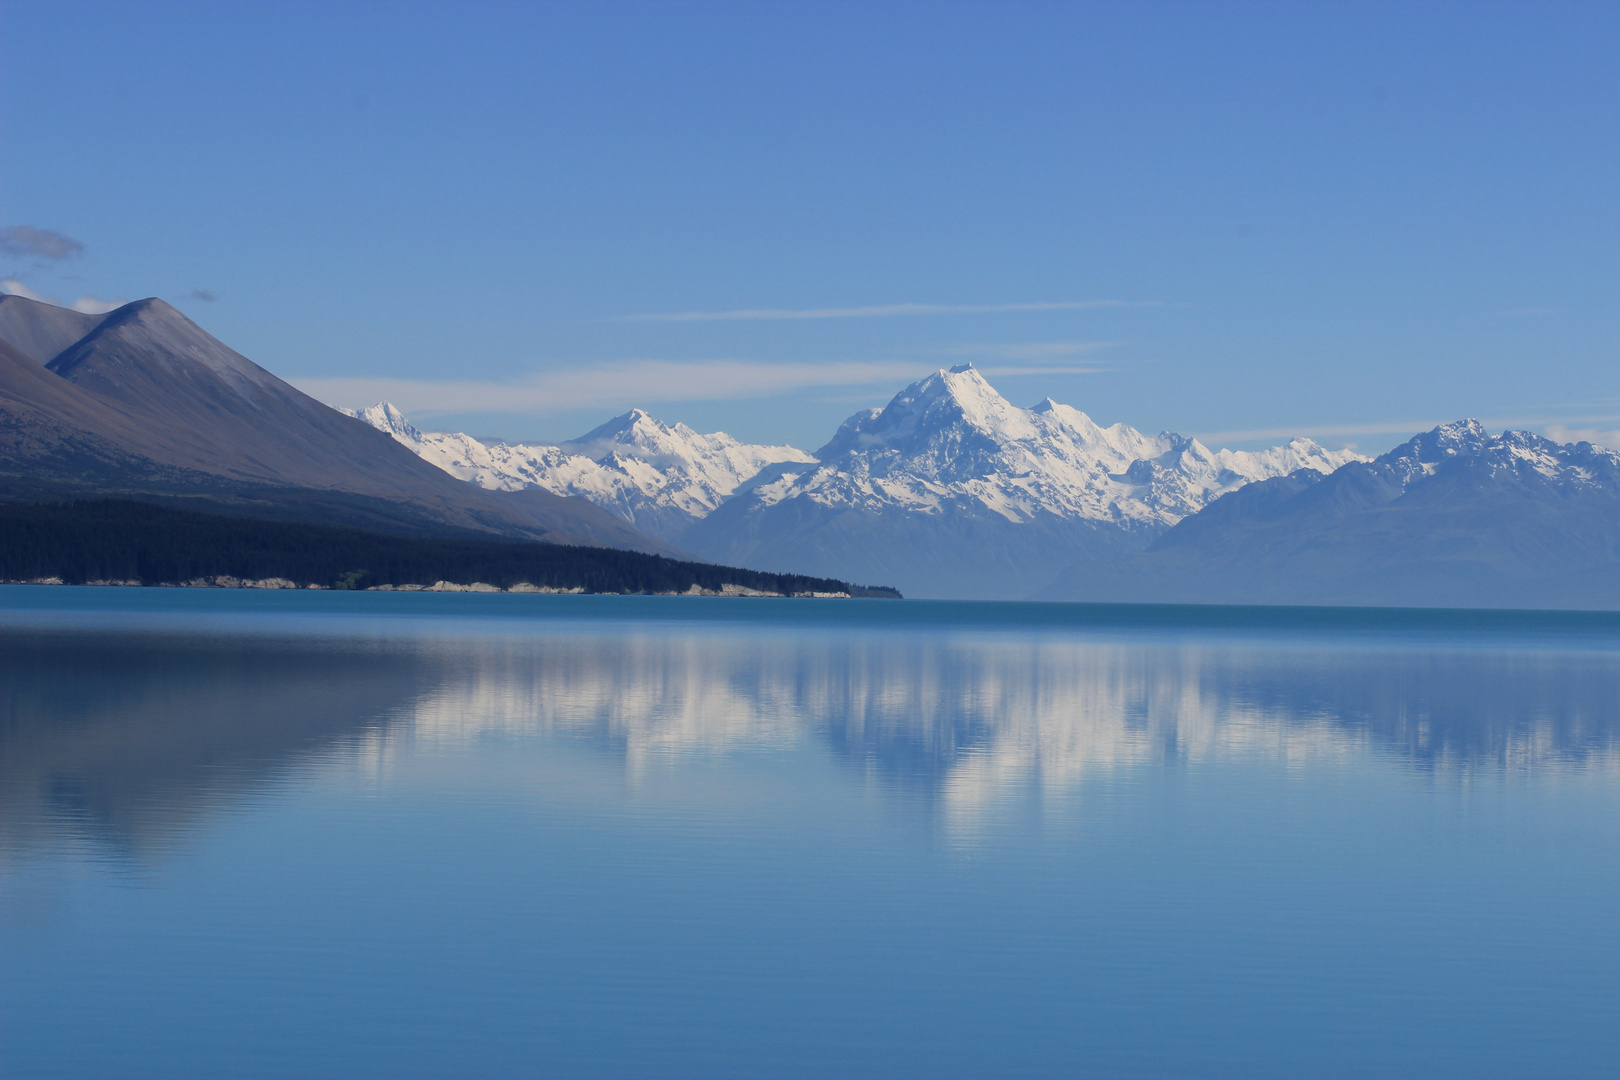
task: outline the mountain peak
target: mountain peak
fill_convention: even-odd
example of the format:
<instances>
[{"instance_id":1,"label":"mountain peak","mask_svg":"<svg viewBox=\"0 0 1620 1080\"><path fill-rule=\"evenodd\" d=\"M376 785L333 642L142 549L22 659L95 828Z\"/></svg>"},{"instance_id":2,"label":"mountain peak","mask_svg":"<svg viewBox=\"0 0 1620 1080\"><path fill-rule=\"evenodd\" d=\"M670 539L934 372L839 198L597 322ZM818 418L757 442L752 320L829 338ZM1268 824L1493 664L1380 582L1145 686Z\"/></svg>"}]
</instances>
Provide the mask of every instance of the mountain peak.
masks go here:
<instances>
[{"instance_id":1,"label":"mountain peak","mask_svg":"<svg viewBox=\"0 0 1620 1080\"><path fill-rule=\"evenodd\" d=\"M1432 465L1447 458L1476 455L1487 450L1492 440L1485 428L1478 420L1470 418L1439 425L1429 431L1421 433L1382 456L1379 460L1395 460L1406 459Z\"/></svg>"},{"instance_id":2,"label":"mountain peak","mask_svg":"<svg viewBox=\"0 0 1620 1080\"><path fill-rule=\"evenodd\" d=\"M883 447L909 454L941 438L954 442L959 436L946 434L964 427L979 437L1029 426L1022 412L1005 400L970 363L948 369L940 369L910 384L894 396L885 407L856 414L848 419L835 435L815 456L824 461L851 451L864 451Z\"/></svg>"},{"instance_id":3,"label":"mountain peak","mask_svg":"<svg viewBox=\"0 0 1620 1080\"><path fill-rule=\"evenodd\" d=\"M340 407L338 411L361 420L373 427L394 436L401 441L410 444L420 443L423 435L391 402L380 402L358 411Z\"/></svg>"},{"instance_id":4,"label":"mountain peak","mask_svg":"<svg viewBox=\"0 0 1620 1080\"><path fill-rule=\"evenodd\" d=\"M159 297L153 296L126 303L108 313L110 315L126 315L131 316L149 312L159 315L173 314L185 318L178 310Z\"/></svg>"},{"instance_id":5,"label":"mountain peak","mask_svg":"<svg viewBox=\"0 0 1620 1080\"><path fill-rule=\"evenodd\" d=\"M161 299L153 297L131 302L109 313L87 335L51 360L48 366L55 373L89 388L108 393L147 392L162 394L151 380L179 380L168 389L198 393L196 378L215 378L235 396L250 400L267 391L278 395L291 387L210 335L191 319ZM129 381L136 370L148 385L144 391L135 391Z\"/></svg>"},{"instance_id":6,"label":"mountain peak","mask_svg":"<svg viewBox=\"0 0 1620 1080\"><path fill-rule=\"evenodd\" d=\"M671 431L667 426L641 408L633 408L625 413L611 419L581 436L561 444L571 452L596 457L606 448L621 450L627 447L645 446L667 437Z\"/></svg>"},{"instance_id":7,"label":"mountain peak","mask_svg":"<svg viewBox=\"0 0 1620 1080\"><path fill-rule=\"evenodd\" d=\"M122 325L139 324L144 326L163 325L172 323L189 327L199 334L206 333L180 311L158 297L149 297L123 304L101 316L95 330L109 332Z\"/></svg>"},{"instance_id":8,"label":"mountain peak","mask_svg":"<svg viewBox=\"0 0 1620 1080\"><path fill-rule=\"evenodd\" d=\"M1436 426L1434 430L1442 439L1459 442L1476 440L1485 437L1487 433L1482 423L1476 419L1468 418Z\"/></svg>"},{"instance_id":9,"label":"mountain peak","mask_svg":"<svg viewBox=\"0 0 1620 1080\"><path fill-rule=\"evenodd\" d=\"M884 412L894 409L904 410L917 403L925 407L930 403L947 398L953 399L961 405L1001 406L1009 409L1013 408L969 362L947 369L940 369L916 381L895 395Z\"/></svg>"}]
</instances>

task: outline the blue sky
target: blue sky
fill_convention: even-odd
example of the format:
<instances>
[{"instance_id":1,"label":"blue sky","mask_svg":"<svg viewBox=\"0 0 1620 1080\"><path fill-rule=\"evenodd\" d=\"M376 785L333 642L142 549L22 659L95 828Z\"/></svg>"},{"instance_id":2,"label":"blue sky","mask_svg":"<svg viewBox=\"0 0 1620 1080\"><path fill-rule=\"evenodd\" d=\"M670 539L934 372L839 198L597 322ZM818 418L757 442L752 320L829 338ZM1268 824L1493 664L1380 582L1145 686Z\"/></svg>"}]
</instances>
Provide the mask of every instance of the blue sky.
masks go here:
<instances>
[{"instance_id":1,"label":"blue sky","mask_svg":"<svg viewBox=\"0 0 1620 1080\"><path fill-rule=\"evenodd\" d=\"M0 234L0 278L63 302L163 296L260 364L339 404L391 397L425 425L519 438L568 438L631 406L754 441L820 446L843 418L934 368L971 361L1019 405L1051 395L1096 417L1245 447L1299 433L1379 451L1427 424L1464 416L1554 432L1620 429L1620 6L1551 4L591 5L82 4L0 1L0 227L48 230L83 245L75 251L25 231Z\"/></svg>"}]
</instances>

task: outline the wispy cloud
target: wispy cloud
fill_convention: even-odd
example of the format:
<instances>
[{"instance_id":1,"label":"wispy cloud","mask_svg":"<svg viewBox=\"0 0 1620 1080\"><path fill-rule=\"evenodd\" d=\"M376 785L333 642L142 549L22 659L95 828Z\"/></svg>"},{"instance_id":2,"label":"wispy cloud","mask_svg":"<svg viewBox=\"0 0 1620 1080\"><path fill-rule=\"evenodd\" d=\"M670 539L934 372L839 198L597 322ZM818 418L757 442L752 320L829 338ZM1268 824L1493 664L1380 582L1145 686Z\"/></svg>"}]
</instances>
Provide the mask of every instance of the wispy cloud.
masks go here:
<instances>
[{"instance_id":1,"label":"wispy cloud","mask_svg":"<svg viewBox=\"0 0 1620 1080\"><path fill-rule=\"evenodd\" d=\"M102 314L122 306L128 302L126 299L104 300L85 295L70 303L66 303L58 298L33 290L17 279L0 280L0 292L20 296L27 299L60 307L67 307L82 313L93 314Z\"/></svg>"},{"instance_id":2,"label":"wispy cloud","mask_svg":"<svg viewBox=\"0 0 1620 1080\"><path fill-rule=\"evenodd\" d=\"M1389 434L1408 434L1428 430L1448 421L1444 420L1414 420L1359 424L1305 426L1198 433L1194 437L1207 445L1300 437L1316 438Z\"/></svg>"},{"instance_id":3,"label":"wispy cloud","mask_svg":"<svg viewBox=\"0 0 1620 1080\"><path fill-rule=\"evenodd\" d=\"M83 254L86 248L80 241L56 231L25 225L0 228L0 254L39 258L55 261L71 258Z\"/></svg>"},{"instance_id":4,"label":"wispy cloud","mask_svg":"<svg viewBox=\"0 0 1620 1080\"><path fill-rule=\"evenodd\" d=\"M669 313L651 313L623 316L621 321L668 322L692 322L838 319L910 316L1019 313L1153 306L1162 306L1162 302L1098 299L1092 300L966 305L916 303L816 309L747 309Z\"/></svg>"},{"instance_id":5,"label":"wispy cloud","mask_svg":"<svg viewBox=\"0 0 1620 1080\"><path fill-rule=\"evenodd\" d=\"M60 300L38 292L30 288L22 282L16 279L9 278L0 281L0 291L10 295L20 296L26 299L58 306L63 306Z\"/></svg>"},{"instance_id":6,"label":"wispy cloud","mask_svg":"<svg viewBox=\"0 0 1620 1080\"><path fill-rule=\"evenodd\" d=\"M966 356L1032 362L1070 360L1076 356L1117 346L1119 342L1013 342L1009 343L967 343L944 346L920 351L922 355Z\"/></svg>"},{"instance_id":7,"label":"wispy cloud","mask_svg":"<svg viewBox=\"0 0 1620 1080\"><path fill-rule=\"evenodd\" d=\"M219 300L219 295L210 290L204 289L195 289L188 293L178 298L183 301L191 300L209 303L213 303Z\"/></svg>"},{"instance_id":8,"label":"wispy cloud","mask_svg":"<svg viewBox=\"0 0 1620 1080\"><path fill-rule=\"evenodd\" d=\"M1550 424L1543 429L1545 436L1559 443L1572 443L1584 441L1608 448L1620 448L1620 429L1592 427L1578 428L1570 428L1560 424ZM1609 422L1614 422L1620 418L1609 418Z\"/></svg>"},{"instance_id":9,"label":"wispy cloud","mask_svg":"<svg viewBox=\"0 0 1620 1080\"><path fill-rule=\"evenodd\" d=\"M1283 439L1295 437L1326 438L1374 435L1412 435L1464 417L1453 416L1441 419L1393 421L1362 424L1324 425L1201 433L1195 436L1205 444ZM1598 435L1614 439L1618 432L1589 428L1574 428L1570 424L1611 424L1620 422L1620 414L1556 419L1546 416L1482 418L1480 422L1488 429L1541 430L1550 438L1560 442L1585 440L1606 445L1613 445L1591 436Z\"/></svg>"},{"instance_id":10,"label":"wispy cloud","mask_svg":"<svg viewBox=\"0 0 1620 1080\"><path fill-rule=\"evenodd\" d=\"M889 384L913 381L928 372L914 361L771 363L743 360L722 360L683 362L651 359L621 362L592 368L537 373L519 381L449 380L444 381L356 377L308 377L289 380L301 390L329 404L358 407L389 400L408 414L430 415L463 412L540 413L577 408L623 409L647 403L762 398L811 388Z\"/></svg>"},{"instance_id":11,"label":"wispy cloud","mask_svg":"<svg viewBox=\"0 0 1620 1080\"><path fill-rule=\"evenodd\" d=\"M981 367L975 365L982 375L989 377L1041 375L1095 374L1120 370L1115 367L1099 365L1071 365L1005 366L997 365Z\"/></svg>"}]
</instances>

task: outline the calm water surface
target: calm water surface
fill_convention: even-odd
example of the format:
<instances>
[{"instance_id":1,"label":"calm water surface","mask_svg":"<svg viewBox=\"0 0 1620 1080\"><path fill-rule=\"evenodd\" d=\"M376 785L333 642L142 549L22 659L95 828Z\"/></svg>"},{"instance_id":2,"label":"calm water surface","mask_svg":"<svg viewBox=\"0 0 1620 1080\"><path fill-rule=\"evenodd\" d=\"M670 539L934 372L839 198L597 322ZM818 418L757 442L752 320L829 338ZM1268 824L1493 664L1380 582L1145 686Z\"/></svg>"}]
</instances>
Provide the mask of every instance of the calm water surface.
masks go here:
<instances>
[{"instance_id":1,"label":"calm water surface","mask_svg":"<svg viewBox=\"0 0 1620 1080\"><path fill-rule=\"evenodd\" d=\"M1620 1047L1620 621L1614 616L1098 608L1034 605L85 589L0 586L0 1072L9 1077L986 1077L1613 1076Z\"/></svg>"}]
</instances>

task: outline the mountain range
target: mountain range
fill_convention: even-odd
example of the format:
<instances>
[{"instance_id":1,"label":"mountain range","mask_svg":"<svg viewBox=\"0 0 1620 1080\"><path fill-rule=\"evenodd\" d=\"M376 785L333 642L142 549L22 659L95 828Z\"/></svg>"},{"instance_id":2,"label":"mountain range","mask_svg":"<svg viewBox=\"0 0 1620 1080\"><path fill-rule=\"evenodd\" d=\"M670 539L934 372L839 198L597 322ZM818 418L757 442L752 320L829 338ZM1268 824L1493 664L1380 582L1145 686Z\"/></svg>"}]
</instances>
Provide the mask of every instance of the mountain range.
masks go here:
<instances>
[{"instance_id":1,"label":"mountain range","mask_svg":"<svg viewBox=\"0 0 1620 1080\"><path fill-rule=\"evenodd\" d=\"M885 406L856 413L814 453L666 424L636 408L560 445L512 445L420 430L387 403L349 415L314 400L221 343L161 299L145 299L96 316L7 295L0 298L0 502L43 502L113 496L229 515L349 526L407 535L525 539L616 548L896 587L918 597L1141 602L1620 608L1620 453L1587 443L1560 444L1525 431L1488 432L1474 420L1442 425L1373 460L1299 439L1258 452L1215 450L1169 431L1150 436L1120 423L1108 427L1048 398L1027 409L1011 405L971 365L933 372L900 391Z\"/></svg>"},{"instance_id":2,"label":"mountain range","mask_svg":"<svg viewBox=\"0 0 1620 1080\"><path fill-rule=\"evenodd\" d=\"M1145 548L1170 526L1242 485L1304 469L1328 472L1359 457L1302 439L1260 452L1215 451L1171 432L1149 437L1121 423L1104 428L1076 409L1046 399L1028 410L1011 405L970 364L927 376L898 393L887 406L857 413L814 455L789 446L746 445L722 433L703 435L634 410L572 441L553 446L486 444L462 434L423 434L386 402L356 414L442 468L486 488L534 487L588 498L655 535L715 562L776 568L803 567L897 585L909 597L1018 598L1038 592L1075 561L1104 562Z\"/></svg>"},{"instance_id":3,"label":"mountain range","mask_svg":"<svg viewBox=\"0 0 1620 1080\"><path fill-rule=\"evenodd\" d=\"M814 463L813 456L790 446L744 445L724 433L700 434L683 424L666 425L637 408L574 440L554 445L486 443L460 433L424 433L415 427L391 404L381 403L362 410L341 410L386 433L445 472L492 491L542 490L587 499L652 535L677 544L693 524L717 508L736 489L767 466L783 462Z\"/></svg>"},{"instance_id":4,"label":"mountain range","mask_svg":"<svg viewBox=\"0 0 1620 1080\"><path fill-rule=\"evenodd\" d=\"M1349 463L1327 475L1305 470L1243 487L1172 527L1145 552L1104 565L1076 565L1046 592L1052 599L1184 603L1264 603L1462 607L1620 608L1620 453L1588 443L1561 444L1525 431L1507 431L1493 437L1475 420L1438 426L1372 461Z\"/></svg>"},{"instance_id":5,"label":"mountain range","mask_svg":"<svg viewBox=\"0 0 1620 1080\"><path fill-rule=\"evenodd\" d=\"M784 463L762 473L685 535L682 544L710 559L757 564L846 565L857 576L896 583L907 595L983 599L1036 596L1071 562L1101 562L1145 547L1167 528L1244 484L1301 470L1329 471L1356 457L1348 451L1328 451L1306 439L1260 452L1210 451L1200 443L1168 432L1149 437L1121 423L1102 428L1082 412L1047 399L1026 410L1009 404L970 365L934 373L901 391L884 407L855 414L817 454L814 469Z\"/></svg>"}]
</instances>

